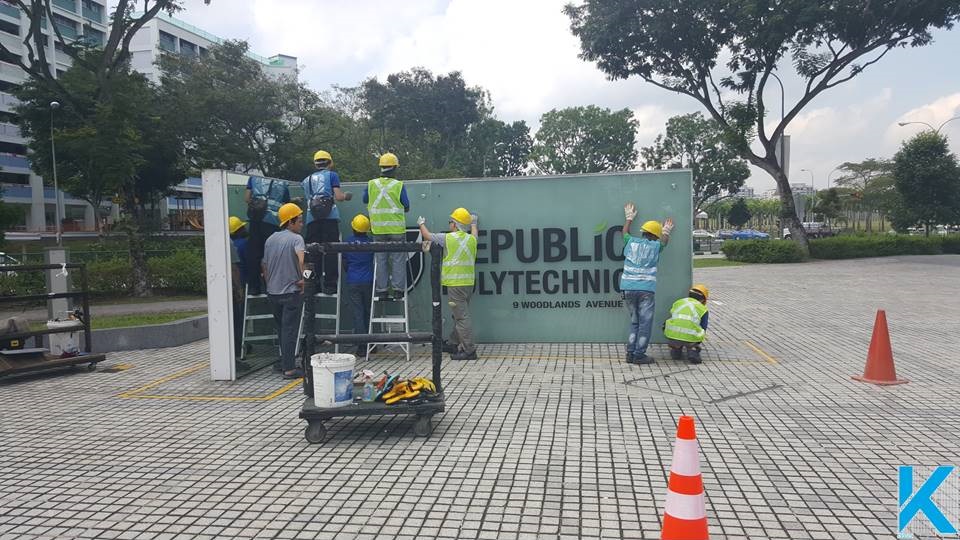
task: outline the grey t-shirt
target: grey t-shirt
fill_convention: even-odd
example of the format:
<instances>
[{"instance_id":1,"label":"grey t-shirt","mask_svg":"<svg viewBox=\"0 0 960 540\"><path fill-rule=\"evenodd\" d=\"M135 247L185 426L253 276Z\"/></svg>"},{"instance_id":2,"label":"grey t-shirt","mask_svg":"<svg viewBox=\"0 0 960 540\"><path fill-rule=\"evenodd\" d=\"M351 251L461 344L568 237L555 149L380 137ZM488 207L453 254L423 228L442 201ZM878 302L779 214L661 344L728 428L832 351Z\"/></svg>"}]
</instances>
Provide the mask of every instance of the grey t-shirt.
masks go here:
<instances>
[{"instance_id":1,"label":"grey t-shirt","mask_svg":"<svg viewBox=\"0 0 960 540\"><path fill-rule=\"evenodd\" d=\"M263 261L267 271L267 293L271 295L279 295L300 292L297 282L302 279L297 253L305 251L305 243L303 237L286 229L270 235L265 243Z\"/></svg>"}]
</instances>

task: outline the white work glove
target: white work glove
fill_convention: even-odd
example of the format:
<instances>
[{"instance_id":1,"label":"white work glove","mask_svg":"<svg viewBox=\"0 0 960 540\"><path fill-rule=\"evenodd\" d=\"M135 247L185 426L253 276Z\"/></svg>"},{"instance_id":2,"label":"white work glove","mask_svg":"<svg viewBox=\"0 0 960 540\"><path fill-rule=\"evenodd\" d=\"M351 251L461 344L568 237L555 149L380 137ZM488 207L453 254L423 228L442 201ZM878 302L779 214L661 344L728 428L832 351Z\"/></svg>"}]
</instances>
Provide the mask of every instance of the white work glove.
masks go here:
<instances>
[{"instance_id":1,"label":"white work glove","mask_svg":"<svg viewBox=\"0 0 960 540\"><path fill-rule=\"evenodd\" d=\"M419 226L424 225L426 221L424 217L423 216L419 216L417 219L417 225Z\"/></svg>"},{"instance_id":2,"label":"white work glove","mask_svg":"<svg viewBox=\"0 0 960 540\"><path fill-rule=\"evenodd\" d=\"M471 224L475 226L478 224L478 215L476 214L471 214Z\"/></svg>"},{"instance_id":3,"label":"white work glove","mask_svg":"<svg viewBox=\"0 0 960 540\"><path fill-rule=\"evenodd\" d=\"M674 223L672 218L667 218L664 223L662 227L662 233L665 235L670 235L674 227Z\"/></svg>"},{"instance_id":4,"label":"white work glove","mask_svg":"<svg viewBox=\"0 0 960 540\"><path fill-rule=\"evenodd\" d=\"M632 202L628 202L624 207L625 219L631 221L635 219L637 214L636 206Z\"/></svg>"}]
</instances>

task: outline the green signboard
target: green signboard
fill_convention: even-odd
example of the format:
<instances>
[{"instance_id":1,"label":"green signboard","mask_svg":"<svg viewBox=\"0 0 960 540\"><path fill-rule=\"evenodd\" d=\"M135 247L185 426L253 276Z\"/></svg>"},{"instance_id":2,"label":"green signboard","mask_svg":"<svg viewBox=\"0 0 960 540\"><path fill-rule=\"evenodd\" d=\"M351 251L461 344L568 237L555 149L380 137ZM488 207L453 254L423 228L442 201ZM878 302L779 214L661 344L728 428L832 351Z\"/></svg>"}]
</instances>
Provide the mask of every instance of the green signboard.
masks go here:
<instances>
[{"instance_id":1,"label":"green signboard","mask_svg":"<svg viewBox=\"0 0 960 540\"><path fill-rule=\"evenodd\" d=\"M622 263L624 203L632 200L639 209L634 234L644 220L674 218L676 225L670 242L663 252L659 265L654 340L664 342L660 328L674 300L686 295L692 276L692 176L688 170L494 179L422 180L405 182L412 205L407 220L409 239L417 240L416 219L422 214L432 232L447 232L449 212L460 205L479 215L480 236L478 245L477 282L470 309L478 342L617 342L626 340L628 319L618 287ZM429 270L425 254L411 254L409 272L412 278L410 297L412 330L429 330ZM342 235L350 235L349 222L355 214L367 211L361 200L365 183L344 183L343 189L355 193L352 201L340 203ZM247 176L230 176L230 214L244 217L243 191ZM343 302L341 328L350 331L349 307ZM290 185L293 198L303 193L296 181ZM444 327L449 328L449 312Z\"/></svg>"}]
</instances>

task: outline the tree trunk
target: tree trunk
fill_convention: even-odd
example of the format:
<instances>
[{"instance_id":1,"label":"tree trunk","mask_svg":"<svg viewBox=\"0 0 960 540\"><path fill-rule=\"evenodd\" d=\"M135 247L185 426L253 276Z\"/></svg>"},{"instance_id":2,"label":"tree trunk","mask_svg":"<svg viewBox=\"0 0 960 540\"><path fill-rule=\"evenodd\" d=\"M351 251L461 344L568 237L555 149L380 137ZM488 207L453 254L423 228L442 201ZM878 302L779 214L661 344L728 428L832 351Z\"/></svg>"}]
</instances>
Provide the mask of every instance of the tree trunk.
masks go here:
<instances>
[{"instance_id":1,"label":"tree trunk","mask_svg":"<svg viewBox=\"0 0 960 540\"><path fill-rule=\"evenodd\" d=\"M132 268L133 292L134 296L139 298L151 296L152 292L149 285L148 270L144 250L144 241L140 229L141 214L139 205L131 194L127 201L128 224L127 233L128 246Z\"/></svg>"},{"instance_id":2,"label":"tree trunk","mask_svg":"<svg viewBox=\"0 0 960 540\"><path fill-rule=\"evenodd\" d=\"M798 244L805 256L809 256L809 245L807 235L797 214L794 199L788 178L780 166L775 160L755 159L749 159L753 164L763 169L774 178L777 183L781 205L780 213L781 225L789 230L792 240Z\"/></svg>"}]
</instances>

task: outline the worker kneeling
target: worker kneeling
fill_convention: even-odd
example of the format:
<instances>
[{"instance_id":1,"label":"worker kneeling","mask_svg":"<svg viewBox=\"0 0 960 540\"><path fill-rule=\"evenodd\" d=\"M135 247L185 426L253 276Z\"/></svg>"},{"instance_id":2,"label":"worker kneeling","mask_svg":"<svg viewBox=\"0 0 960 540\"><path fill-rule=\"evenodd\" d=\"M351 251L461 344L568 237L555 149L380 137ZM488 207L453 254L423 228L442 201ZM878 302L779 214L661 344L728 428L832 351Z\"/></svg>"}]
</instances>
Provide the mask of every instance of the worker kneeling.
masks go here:
<instances>
[{"instance_id":1,"label":"worker kneeling","mask_svg":"<svg viewBox=\"0 0 960 540\"><path fill-rule=\"evenodd\" d=\"M671 358L677 360L682 358L683 350L686 349L686 358L691 363L697 364L701 363L700 352L708 324L708 309L706 305L709 294L707 287L701 284L696 284L689 290L688 297L677 300L670 309L670 317L664 325L664 334L668 340Z\"/></svg>"}]
</instances>

